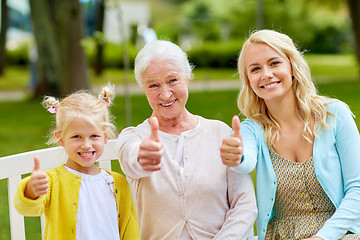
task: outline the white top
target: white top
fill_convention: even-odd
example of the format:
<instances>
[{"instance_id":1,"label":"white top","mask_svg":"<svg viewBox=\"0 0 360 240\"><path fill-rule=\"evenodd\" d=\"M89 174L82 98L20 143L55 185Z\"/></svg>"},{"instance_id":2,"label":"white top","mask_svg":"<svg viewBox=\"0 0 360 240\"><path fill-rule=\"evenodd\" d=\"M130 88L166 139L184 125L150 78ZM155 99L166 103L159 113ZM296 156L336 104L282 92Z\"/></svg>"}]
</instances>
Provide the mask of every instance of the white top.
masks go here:
<instances>
[{"instance_id":1,"label":"white top","mask_svg":"<svg viewBox=\"0 0 360 240\"><path fill-rule=\"evenodd\" d=\"M104 170L102 168L100 173L96 175L90 175L79 172L65 166L67 170L74 174L82 176L80 187L78 208L76 226L76 239L99 240L120 239L118 226L117 211L115 197L113 190L113 185L114 181L112 176Z\"/></svg>"},{"instance_id":2,"label":"white top","mask_svg":"<svg viewBox=\"0 0 360 240\"><path fill-rule=\"evenodd\" d=\"M218 239L237 240L246 239L256 218L257 212L254 190L251 178L249 174L240 175L223 165L220 156L220 148L223 138L231 135L231 128L222 122L199 117L199 125L192 130L183 133L183 141L182 154L177 153L179 136L165 133L160 131L159 137L165 151L162 161L163 165L160 171L152 172L144 171L137 160L140 143L151 134L151 129L147 120L136 127L125 128L120 134L116 146L122 169L131 180L140 229L141 239L153 240L164 239L178 239L183 231L185 226L192 239ZM178 155L182 155L183 167L176 161Z\"/></svg>"},{"instance_id":3,"label":"white top","mask_svg":"<svg viewBox=\"0 0 360 240\"><path fill-rule=\"evenodd\" d=\"M176 150L176 157L175 159L176 161L182 169L184 166L183 154L184 144L184 135L193 131L200 126L199 125L200 121L199 122L196 127L197 128L188 131L183 132L179 135L177 140L176 143L177 147L176 145L177 152ZM178 239L179 240L192 240L191 236L188 229L187 230L186 224L185 224L181 234L180 235ZM166 134L165 132L164 134Z\"/></svg>"}]
</instances>

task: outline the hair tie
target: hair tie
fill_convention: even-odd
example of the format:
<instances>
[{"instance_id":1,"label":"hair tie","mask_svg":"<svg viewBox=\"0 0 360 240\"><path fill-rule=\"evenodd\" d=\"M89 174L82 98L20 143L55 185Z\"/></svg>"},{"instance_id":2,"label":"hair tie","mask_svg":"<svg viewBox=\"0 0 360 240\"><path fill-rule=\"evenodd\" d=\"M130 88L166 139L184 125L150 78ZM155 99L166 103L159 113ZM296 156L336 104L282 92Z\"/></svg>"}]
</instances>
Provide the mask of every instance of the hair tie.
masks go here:
<instances>
[{"instance_id":1,"label":"hair tie","mask_svg":"<svg viewBox=\"0 0 360 240\"><path fill-rule=\"evenodd\" d=\"M58 103L56 104L51 106L46 110L49 112L53 114L57 113L57 110L60 104Z\"/></svg>"},{"instance_id":2,"label":"hair tie","mask_svg":"<svg viewBox=\"0 0 360 240\"><path fill-rule=\"evenodd\" d=\"M98 99L102 101L106 106L107 107L109 107L111 105L110 102L109 102L107 97L99 96L98 95Z\"/></svg>"}]
</instances>

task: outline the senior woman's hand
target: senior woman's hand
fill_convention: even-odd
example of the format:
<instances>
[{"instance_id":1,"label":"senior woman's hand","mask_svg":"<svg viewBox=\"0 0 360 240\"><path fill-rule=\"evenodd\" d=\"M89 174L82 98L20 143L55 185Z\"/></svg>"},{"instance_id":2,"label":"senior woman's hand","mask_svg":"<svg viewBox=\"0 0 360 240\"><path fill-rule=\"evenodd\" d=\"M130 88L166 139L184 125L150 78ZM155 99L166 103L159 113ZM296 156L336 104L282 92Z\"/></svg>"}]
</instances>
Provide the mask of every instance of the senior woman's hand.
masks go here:
<instances>
[{"instance_id":1,"label":"senior woman's hand","mask_svg":"<svg viewBox=\"0 0 360 240\"><path fill-rule=\"evenodd\" d=\"M140 145L140 147L138 155L138 161L139 163L145 171L157 171L161 169L162 164L161 159L164 152L164 150L159 138L158 133L159 129L159 125L158 121L156 117L152 117L148 120L151 127L151 134L148 138L144 139Z\"/></svg>"},{"instance_id":2,"label":"senior woman's hand","mask_svg":"<svg viewBox=\"0 0 360 240\"><path fill-rule=\"evenodd\" d=\"M233 167L238 166L241 162L242 157L243 153L243 147L242 138L240 132L240 122L239 117L235 115L232 120L232 127L234 131L234 132L233 136L229 137L223 139L222 144L220 148L220 153L222 160L223 164L229 167Z\"/></svg>"}]
</instances>

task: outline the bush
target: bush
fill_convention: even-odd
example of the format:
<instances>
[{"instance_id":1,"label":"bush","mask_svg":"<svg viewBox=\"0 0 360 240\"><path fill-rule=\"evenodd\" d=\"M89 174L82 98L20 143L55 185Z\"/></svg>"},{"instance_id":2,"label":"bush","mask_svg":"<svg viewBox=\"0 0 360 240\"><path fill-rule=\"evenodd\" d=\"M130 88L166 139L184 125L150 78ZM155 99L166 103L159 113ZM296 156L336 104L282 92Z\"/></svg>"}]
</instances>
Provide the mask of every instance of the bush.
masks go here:
<instances>
[{"instance_id":1,"label":"bush","mask_svg":"<svg viewBox=\"0 0 360 240\"><path fill-rule=\"evenodd\" d=\"M243 40L231 40L233 41L215 42L205 42L200 46L194 47L187 52L189 56L190 61L197 67L201 67L224 68L236 68L238 55L243 43Z\"/></svg>"},{"instance_id":2,"label":"bush","mask_svg":"<svg viewBox=\"0 0 360 240\"><path fill-rule=\"evenodd\" d=\"M104 53L103 57L104 65L105 68L123 68L124 66L124 61L123 46L119 44L115 44L105 43L104 48ZM127 54L129 58L129 62L130 68L133 68L136 55L139 50L134 46L129 44L127 47ZM86 48L86 53L89 63L90 66L93 66L94 63L95 53L96 50L94 46L93 48Z\"/></svg>"},{"instance_id":3,"label":"bush","mask_svg":"<svg viewBox=\"0 0 360 240\"><path fill-rule=\"evenodd\" d=\"M29 63L28 48L28 44L22 44L22 45L15 49L6 49L6 64L9 65L18 65L23 66L28 64Z\"/></svg>"}]
</instances>

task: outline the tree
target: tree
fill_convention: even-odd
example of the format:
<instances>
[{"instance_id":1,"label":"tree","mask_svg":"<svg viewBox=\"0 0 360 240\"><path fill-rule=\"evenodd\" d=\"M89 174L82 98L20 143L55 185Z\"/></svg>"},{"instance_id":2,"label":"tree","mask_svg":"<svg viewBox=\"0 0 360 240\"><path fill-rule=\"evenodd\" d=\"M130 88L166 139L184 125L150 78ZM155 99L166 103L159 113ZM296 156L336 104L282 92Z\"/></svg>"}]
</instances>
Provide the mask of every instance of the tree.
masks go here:
<instances>
[{"instance_id":1,"label":"tree","mask_svg":"<svg viewBox=\"0 0 360 240\"><path fill-rule=\"evenodd\" d=\"M102 74L103 68L103 59L104 39L103 29L105 10L105 0L99 0L98 2L96 18L96 23L94 36L96 41L96 52L94 66L95 75L99 76L100 75Z\"/></svg>"},{"instance_id":2,"label":"tree","mask_svg":"<svg viewBox=\"0 0 360 240\"><path fill-rule=\"evenodd\" d=\"M5 0L1 0L1 22L0 41L0 76L4 74L5 62L5 50L6 40L7 22L8 16L7 11L8 13L7 5L7 1Z\"/></svg>"},{"instance_id":3,"label":"tree","mask_svg":"<svg viewBox=\"0 0 360 240\"><path fill-rule=\"evenodd\" d=\"M84 29L85 25L79 1L69 0L30 0L31 16L33 23L34 31L38 53L37 72L38 77L37 81L38 83L34 95L41 96L45 94L60 95L65 95L76 90L88 88L87 75L86 77L87 64L84 51L80 44L80 40L84 37Z\"/></svg>"},{"instance_id":4,"label":"tree","mask_svg":"<svg viewBox=\"0 0 360 240\"><path fill-rule=\"evenodd\" d=\"M348 0L348 4L350 12L350 16L352 21L352 26L354 35L355 43L355 48L358 65L360 68L360 2L357 0Z\"/></svg>"}]
</instances>

